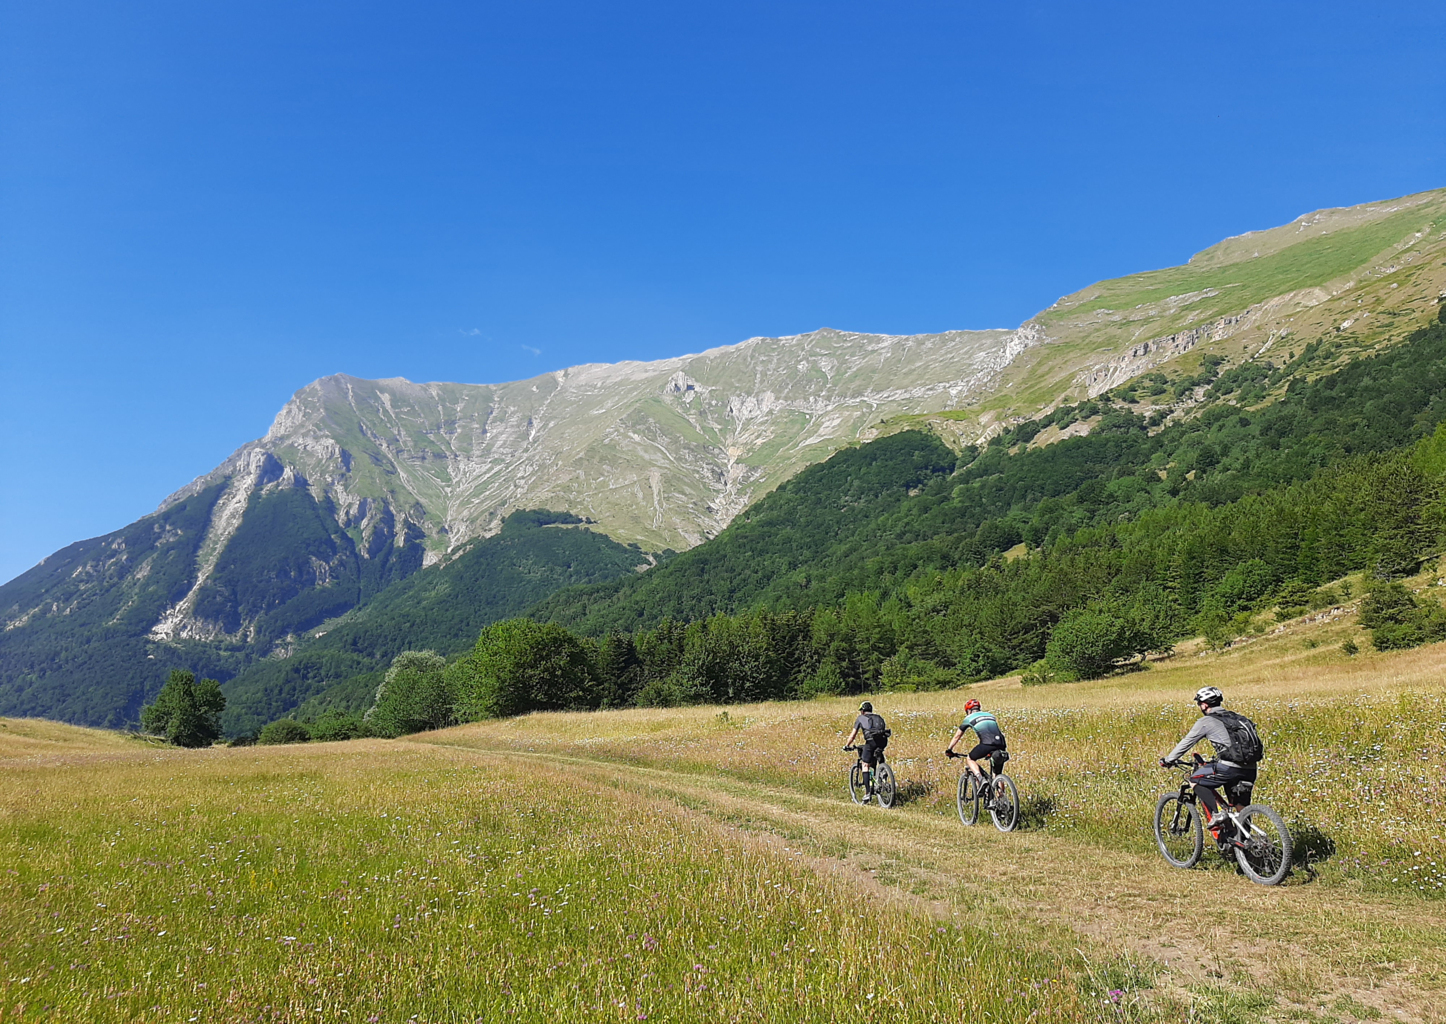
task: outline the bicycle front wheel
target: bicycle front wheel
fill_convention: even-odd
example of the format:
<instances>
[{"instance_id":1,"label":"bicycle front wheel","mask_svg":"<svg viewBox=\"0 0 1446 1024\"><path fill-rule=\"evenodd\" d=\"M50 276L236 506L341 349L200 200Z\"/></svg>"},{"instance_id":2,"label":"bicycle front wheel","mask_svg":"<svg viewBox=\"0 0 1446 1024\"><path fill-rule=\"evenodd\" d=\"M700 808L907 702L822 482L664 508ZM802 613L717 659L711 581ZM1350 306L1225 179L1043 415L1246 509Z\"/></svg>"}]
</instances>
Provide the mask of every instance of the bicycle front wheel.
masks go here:
<instances>
[{"instance_id":1,"label":"bicycle front wheel","mask_svg":"<svg viewBox=\"0 0 1446 1024\"><path fill-rule=\"evenodd\" d=\"M1182 801L1178 793L1165 793L1157 800L1154 817L1154 832L1158 848L1168 863L1179 868L1192 868L1198 863L1202 855L1204 846L1203 828L1196 806L1189 801Z\"/></svg>"},{"instance_id":2,"label":"bicycle front wheel","mask_svg":"<svg viewBox=\"0 0 1446 1024\"><path fill-rule=\"evenodd\" d=\"M850 794L855 804L862 804L867 794L867 788L861 763L855 763L850 770L848 783Z\"/></svg>"},{"instance_id":3,"label":"bicycle front wheel","mask_svg":"<svg viewBox=\"0 0 1446 1024\"><path fill-rule=\"evenodd\" d=\"M876 767L875 778L875 789L879 804L882 808L891 808L894 803L897 791L895 776L891 768L887 763L882 762Z\"/></svg>"},{"instance_id":4,"label":"bicycle front wheel","mask_svg":"<svg viewBox=\"0 0 1446 1024\"><path fill-rule=\"evenodd\" d=\"M990 813L996 828L1003 832L1011 832L1017 826L1019 814L1019 801L1017 788L1010 777L1001 774L995 777L991 782L993 798Z\"/></svg>"},{"instance_id":5,"label":"bicycle front wheel","mask_svg":"<svg viewBox=\"0 0 1446 1024\"><path fill-rule=\"evenodd\" d=\"M1249 805L1238 815L1243 832L1237 838L1240 844L1235 847L1235 857L1243 872L1253 881L1261 885L1274 886L1283 881L1290 871L1292 860L1292 840L1284 821L1276 811L1266 805Z\"/></svg>"},{"instance_id":6,"label":"bicycle front wheel","mask_svg":"<svg viewBox=\"0 0 1446 1024\"><path fill-rule=\"evenodd\" d=\"M976 823L979 813L979 804L982 793L975 781L973 774L966 769L961 775L958 782L957 797L957 806L959 818L964 825L971 826Z\"/></svg>"}]
</instances>

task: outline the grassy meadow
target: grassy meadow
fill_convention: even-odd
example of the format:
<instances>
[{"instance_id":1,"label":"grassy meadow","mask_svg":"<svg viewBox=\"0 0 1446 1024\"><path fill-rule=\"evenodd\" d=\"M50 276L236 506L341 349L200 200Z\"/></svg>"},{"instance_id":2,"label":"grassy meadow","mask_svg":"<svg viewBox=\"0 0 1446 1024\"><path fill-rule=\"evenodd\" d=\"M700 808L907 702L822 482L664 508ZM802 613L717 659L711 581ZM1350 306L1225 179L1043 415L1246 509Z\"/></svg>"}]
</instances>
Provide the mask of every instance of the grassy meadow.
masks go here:
<instances>
[{"instance_id":1,"label":"grassy meadow","mask_svg":"<svg viewBox=\"0 0 1446 1024\"><path fill-rule=\"evenodd\" d=\"M971 686L1009 732L1026 825L1013 835L959 825L951 803L958 768L940 756L967 692L879 695L905 800L892 811L852 806L843 790L853 700L540 716L464 726L403 740L182 751L102 732L13 720L0 721L0 1021L750 1021L1088 1021L1443 1020L1446 968L1440 813L1446 745L1446 644L1393 654L1341 652L1350 617L1292 624L1222 655L1189 651L1110 681L1026 688L1009 679ZM1195 872L1168 869L1147 834L1150 806L1170 775L1150 766L1191 722L1190 693L1208 679L1261 724L1269 750L1258 793L1294 823L1306 858L1285 887L1253 887L1213 853Z\"/></svg>"},{"instance_id":2,"label":"grassy meadow","mask_svg":"<svg viewBox=\"0 0 1446 1024\"><path fill-rule=\"evenodd\" d=\"M888 751L910 808L951 817L959 768L941 755L971 695L999 714L1014 756L1007 769L1020 786L1027 828L1133 852L1153 851L1147 812L1176 776L1155 766L1198 715L1190 700L1194 690L1210 682L1227 688L1228 704L1258 722L1267 747L1256 795L1282 812L1298 837L1311 876L1383 889L1407 889L1437 898L1446 893L1446 831L1439 826L1446 800L1446 653L1439 645L1402 653L1345 655L1338 644L1355 630L1345 621L1301 622L1220 655L1188 647L1144 670L1090 683L1021 687L1017 678L937 693L877 695L874 702L895 732ZM853 720L856 698L713 708L627 711L603 715L538 715L432 733L418 740L522 751L544 751L696 773L714 773L818 795L838 793L851 757L839 751Z\"/></svg>"}]
</instances>

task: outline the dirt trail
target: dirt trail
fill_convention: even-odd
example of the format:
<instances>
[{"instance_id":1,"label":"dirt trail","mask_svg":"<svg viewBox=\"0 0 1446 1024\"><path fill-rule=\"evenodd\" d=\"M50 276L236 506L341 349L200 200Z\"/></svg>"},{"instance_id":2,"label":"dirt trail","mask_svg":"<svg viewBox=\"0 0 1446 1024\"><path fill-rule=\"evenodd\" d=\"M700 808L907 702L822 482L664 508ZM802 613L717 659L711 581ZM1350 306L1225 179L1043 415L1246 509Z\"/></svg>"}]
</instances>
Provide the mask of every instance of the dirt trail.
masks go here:
<instances>
[{"instance_id":1,"label":"dirt trail","mask_svg":"<svg viewBox=\"0 0 1446 1024\"><path fill-rule=\"evenodd\" d=\"M1003 835L984 822L966 830L956 819L905 806L889 811L852 805L843 795L831 799L729 778L561 755L447 745L449 749L482 758L531 759L605 785L670 801L726 824L753 841L806 861L816 871L847 876L922 912L986 922L1001 911L1051 930L1068 927L1096 948L1148 958L1162 971L1155 985L1180 992L1205 984L1259 989L1279 999L1283 1009L1349 1020L1370 1017L1429 1024L1446 1020L1446 917L1437 903L1321 887L1298 875L1287 885L1272 890L1250 884L1210 852L1205 870L1173 870L1160 859L1096 847L1073 839L1028 832Z\"/></svg>"}]
</instances>

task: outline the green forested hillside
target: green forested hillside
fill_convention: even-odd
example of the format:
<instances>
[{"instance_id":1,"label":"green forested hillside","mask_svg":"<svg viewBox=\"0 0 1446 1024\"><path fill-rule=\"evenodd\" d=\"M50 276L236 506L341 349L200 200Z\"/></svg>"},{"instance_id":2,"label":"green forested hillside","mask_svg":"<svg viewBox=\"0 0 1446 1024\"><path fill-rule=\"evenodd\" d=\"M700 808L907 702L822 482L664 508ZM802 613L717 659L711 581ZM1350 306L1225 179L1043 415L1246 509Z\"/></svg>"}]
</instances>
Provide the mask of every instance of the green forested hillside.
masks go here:
<instances>
[{"instance_id":1,"label":"green forested hillside","mask_svg":"<svg viewBox=\"0 0 1446 1024\"><path fill-rule=\"evenodd\" d=\"M1446 418L1446 328L1437 323L1379 354L1329 369L1333 351L1315 342L1286 364L1248 363L1216 376L1212 368L1188 383L1209 386L1203 412L1155 431L1122 400L1103 400L1061 410L998 435L983 451L967 449L953 474L934 440L913 431L845 452L803 473L763 500L714 540L641 577L601 587L561 591L535 609L534 615L594 635L749 608L798 609L835 605L850 593L898 594L939 572L975 568L1019 544L1048 551L1084 527L1133 521L1149 511L1184 504L1214 507L1310 478L1322 468L1355 456L1408 446ZM1082 420L1093 424L1090 434L1039 447L1028 446L1044 428ZM1282 400L1252 408L1249 398L1289 381ZM860 504L860 489L874 497Z\"/></svg>"},{"instance_id":2,"label":"green forested hillside","mask_svg":"<svg viewBox=\"0 0 1446 1024\"><path fill-rule=\"evenodd\" d=\"M151 658L146 635L152 624L190 589L196 552L220 487L213 487L115 533L71 545L0 588L0 619L6 624L0 690L0 714L43 716L113 728L138 719L142 698L159 690L173 664Z\"/></svg>"},{"instance_id":3,"label":"green forested hillside","mask_svg":"<svg viewBox=\"0 0 1446 1024\"><path fill-rule=\"evenodd\" d=\"M628 575L647 562L640 552L587 529L579 516L535 510L512 513L496 536L482 540L447 565L424 569L382 591L370 603L303 640L288 658L262 660L250 666L225 685L228 703L224 724L229 734L246 733L316 697L310 708L367 706L391 657L406 649L431 649L447 655L469 647L485 624L518 614L560 587L601 581Z\"/></svg>"},{"instance_id":4,"label":"green forested hillside","mask_svg":"<svg viewBox=\"0 0 1446 1024\"><path fill-rule=\"evenodd\" d=\"M601 586L569 590L565 598L541 604L534 615L589 632L649 625L665 619L688 621L749 606L773 593L780 580L799 567L826 561L830 552L906 502L910 493L946 477L955 468L955 455L934 436L912 430L839 452L824 463L809 468L740 515L720 536L637 578L622 579Z\"/></svg>"}]
</instances>

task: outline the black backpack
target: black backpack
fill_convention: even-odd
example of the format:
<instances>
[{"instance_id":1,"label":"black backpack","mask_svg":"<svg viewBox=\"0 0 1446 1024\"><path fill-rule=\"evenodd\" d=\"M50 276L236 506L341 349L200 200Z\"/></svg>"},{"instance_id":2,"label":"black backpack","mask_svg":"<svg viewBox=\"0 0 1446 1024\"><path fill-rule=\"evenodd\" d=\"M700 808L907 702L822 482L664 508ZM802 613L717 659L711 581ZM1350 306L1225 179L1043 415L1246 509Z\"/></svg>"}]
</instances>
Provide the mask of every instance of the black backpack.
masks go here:
<instances>
[{"instance_id":1,"label":"black backpack","mask_svg":"<svg viewBox=\"0 0 1446 1024\"><path fill-rule=\"evenodd\" d=\"M1264 747L1256 726L1251 720L1233 711L1219 708L1212 713L1225 727L1229 735L1228 759L1243 766L1251 766L1264 759Z\"/></svg>"},{"instance_id":2,"label":"black backpack","mask_svg":"<svg viewBox=\"0 0 1446 1024\"><path fill-rule=\"evenodd\" d=\"M886 747L891 730L886 729L884 719L875 713L867 713L867 726L864 730L864 739L880 748Z\"/></svg>"}]
</instances>

